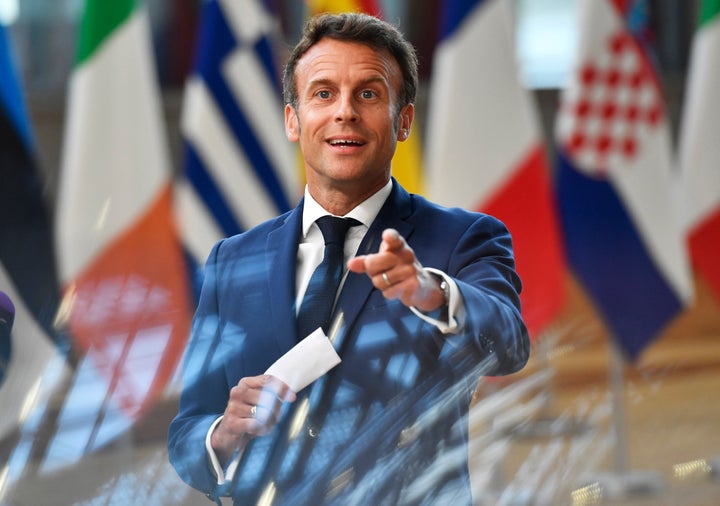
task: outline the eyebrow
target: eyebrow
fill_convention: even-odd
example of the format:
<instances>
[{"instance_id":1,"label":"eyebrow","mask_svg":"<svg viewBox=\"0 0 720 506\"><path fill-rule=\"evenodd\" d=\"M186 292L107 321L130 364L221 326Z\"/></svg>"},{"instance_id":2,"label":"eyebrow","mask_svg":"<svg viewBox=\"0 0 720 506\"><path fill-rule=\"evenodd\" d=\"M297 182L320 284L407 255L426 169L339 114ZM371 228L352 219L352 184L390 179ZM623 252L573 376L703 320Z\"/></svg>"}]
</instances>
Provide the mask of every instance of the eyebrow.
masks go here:
<instances>
[{"instance_id":1,"label":"eyebrow","mask_svg":"<svg viewBox=\"0 0 720 506\"><path fill-rule=\"evenodd\" d=\"M325 86L330 85L332 84L332 80L325 78L321 78L319 79L315 79L308 82L307 88L310 89L319 86Z\"/></svg>"},{"instance_id":2,"label":"eyebrow","mask_svg":"<svg viewBox=\"0 0 720 506\"><path fill-rule=\"evenodd\" d=\"M359 86L362 87L374 83L380 83L384 85L386 84L391 88L391 83L386 79L379 74L368 78L360 82ZM333 80L328 78L319 78L310 81L307 87L310 89L319 86L324 86L333 85Z\"/></svg>"}]
</instances>

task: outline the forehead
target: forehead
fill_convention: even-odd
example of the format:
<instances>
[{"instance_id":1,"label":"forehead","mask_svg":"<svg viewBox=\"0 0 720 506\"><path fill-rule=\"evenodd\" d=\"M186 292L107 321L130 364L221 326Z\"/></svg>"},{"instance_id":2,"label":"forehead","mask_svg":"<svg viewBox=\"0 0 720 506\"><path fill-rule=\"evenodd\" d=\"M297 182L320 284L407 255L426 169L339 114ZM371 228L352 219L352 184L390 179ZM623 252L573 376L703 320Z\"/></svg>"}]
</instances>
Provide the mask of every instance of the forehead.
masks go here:
<instances>
[{"instance_id":1,"label":"forehead","mask_svg":"<svg viewBox=\"0 0 720 506\"><path fill-rule=\"evenodd\" d=\"M386 50L377 50L363 43L324 38L311 47L299 60L296 69L296 81L299 88L306 86L310 83L319 80L331 80L342 78L375 79L380 78L386 80L391 85L399 85L401 78L401 71L399 65L393 56Z\"/></svg>"}]
</instances>

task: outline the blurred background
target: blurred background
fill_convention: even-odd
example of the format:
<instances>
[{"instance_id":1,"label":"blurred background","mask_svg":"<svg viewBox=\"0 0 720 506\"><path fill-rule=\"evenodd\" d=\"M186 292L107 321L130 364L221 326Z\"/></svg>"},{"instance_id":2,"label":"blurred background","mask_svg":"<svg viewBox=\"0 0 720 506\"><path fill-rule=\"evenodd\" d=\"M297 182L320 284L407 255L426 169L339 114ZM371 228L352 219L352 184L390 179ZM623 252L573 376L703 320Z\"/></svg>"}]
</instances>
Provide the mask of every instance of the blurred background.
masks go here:
<instances>
[{"instance_id":1,"label":"blurred background","mask_svg":"<svg viewBox=\"0 0 720 506\"><path fill-rule=\"evenodd\" d=\"M3 0L0 15L12 38L15 54L36 136L40 164L49 187L48 198L54 198L53 190L59 169L59 155L68 78L73 65L77 42L77 32L83 5L83 0ZM571 68L579 28L577 24L577 0L515 0L515 54L522 83L537 95L538 106L549 132L555 112L557 91L564 83ZM147 0L146 4L151 19L154 54L170 135L177 129L181 95L192 66L200 14L201 0ZM655 55L659 63L658 72L665 90L668 110L675 126L680 110L691 39L698 15L698 1L656 0L646 2L647 22L652 34ZM438 0L396 0L375 2L382 7L385 18L396 23L417 48L421 60L420 69L424 93L432 70L433 50L440 36L440 15L443 2ZM302 1L284 0L269 0L265 3L277 17L283 46L288 47L297 41L307 8ZM171 138L170 146L176 161L173 166L180 167L180 143ZM282 54L278 54L278 64L282 64ZM341 6L353 3L340 1ZM423 129L414 132L423 136Z\"/></svg>"},{"instance_id":2,"label":"blurred background","mask_svg":"<svg viewBox=\"0 0 720 506\"><path fill-rule=\"evenodd\" d=\"M488 212L503 219L513 233L519 270L524 282L523 313L531 333L534 354L521 374L481 382L471 414L470 460L476 504L720 504L720 272L715 264L720 256L720 111L714 94L720 84L720 2L713 0L335 0L116 0L0 0L0 113L0 290L9 297L0 301L0 505L205 504L207 499L181 482L167 462L166 431L178 403L180 362L205 258L214 242L295 206L304 178L296 150L284 139L279 79L283 62L309 14L322 11L363 10L395 23L419 51L421 80L411 141L400 144L392 172L406 188L442 203Z\"/></svg>"}]
</instances>

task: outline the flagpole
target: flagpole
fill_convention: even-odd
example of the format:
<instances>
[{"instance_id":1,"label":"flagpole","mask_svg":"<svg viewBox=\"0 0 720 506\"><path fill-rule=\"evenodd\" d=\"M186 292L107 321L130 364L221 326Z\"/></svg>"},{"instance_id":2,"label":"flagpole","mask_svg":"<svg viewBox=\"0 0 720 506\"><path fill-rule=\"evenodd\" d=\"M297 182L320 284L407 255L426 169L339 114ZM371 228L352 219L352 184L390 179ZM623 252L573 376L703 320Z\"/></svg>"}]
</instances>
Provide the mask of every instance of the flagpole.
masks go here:
<instances>
[{"instance_id":1,"label":"flagpole","mask_svg":"<svg viewBox=\"0 0 720 506\"><path fill-rule=\"evenodd\" d=\"M624 358L615 338L610 340L609 361L609 380L612 403L614 438L614 472L622 477L627 471L628 464L627 449L625 400L624 377Z\"/></svg>"},{"instance_id":2,"label":"flagpole","mask_svg":"<svg viewBox=\"0 0 720 506\"><path fill-rule=\"evenodd\" d=\"M547 333L536 338L537 352L533 352L538 359L538 370L543 371L549 371L547 380L542 383L542 389L536 394L536 398L542 398L543 402L536 416L509 430L508 436L518 439L546 438L555 437L580 437L592 429L591 425L574 417L559 416L554 412L557 387L555 379L556 371L550 362L550 353L552 348L557 346L558 336L555 334Z\"/></svg>"},{"instance_id":3,"label":"flagpole","mask_svg":"<svg viewBox=\"0 0 720 506\"><path fill-rule=\"evenodd\" d=\"M603 499L622 499L632 497L658 497L665 489L665 484L661 475L655 471L631 470L628 463L624 376L625 359L616 339L611 337L608 358L608 379L612 404L612 426L614 435L613 462L613 468L610 472L599 473L584 480L579 489L591 489L599 491Z\"/></svg>"}]
</instances>

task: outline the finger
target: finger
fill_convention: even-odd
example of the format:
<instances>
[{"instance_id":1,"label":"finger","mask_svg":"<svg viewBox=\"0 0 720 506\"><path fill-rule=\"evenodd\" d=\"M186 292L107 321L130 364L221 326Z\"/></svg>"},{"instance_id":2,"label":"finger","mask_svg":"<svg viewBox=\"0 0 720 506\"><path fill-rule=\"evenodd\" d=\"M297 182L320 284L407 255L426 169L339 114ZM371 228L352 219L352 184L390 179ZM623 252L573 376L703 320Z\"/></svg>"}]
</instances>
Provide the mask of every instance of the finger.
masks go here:
<instances>
[{"instance_id":1,"label":"finger","mask_svg":"<svg viewBox=\"0 0 720 506\"><path fill-rule=\"evenodd\" d=\"M259 376L242 377L238 382L236 386L242 391L262 390L267 383L271 381L272 377L268 375L257 375Z\"/></svg>"},{"instance_id":2,"label":"finger","mask_svg":"<svg viewBox=\"0 0 720 506\"><path fill-rule=\"evenodd\" d=\"M396 285L404 283L409 280L416 281L416 274L414 265L402 261L398 261L398 256L388 257L387 261L377 263L377 268L372 276L374 285L379 289L383 290Z\"/></svg>"},{"instance_id":3,"label":"finger","mask_svg":"<svg viewBox=\"0 0 720 506\"><path fill-rule=\"evenodd\" d=\"M382 291L384 296L387 298L395 298L391 296L396 292L403 280L400 278L399 271L394 269L380 271L372 277L373 284L378 290Z\"/></svg>"},{"instance_id":4,"label":"finger","mask_svg":"<svg viewBox=\"0 0 720 506\"><path fill-rule=\"evenodd\" d=\"M252 436L260 436L268 433L277 424L283 402L293 402L297 396L286 384L275 377L268 375L260 375L251 377L244 377L231 389L229 402L221 426L236 438L240 437L244 434Z\"/></svg>"},{"instance_id":5,"label":"finger","mask_svg":"<svg viewBox=\"0 0 720 506\"><path fill-rule=\"evenodd\" d=\"M285 385L281 382L268 375L261 375L252 377L245 377L238 381L237 385L231 389L229 399L228 409L231 414L244 418L254 418L256 413L257 407L265 403L262 398L264 391L277 391L282 390L285 395ZM255 412L250 413L251 409Z\"/></svg>"},{"instance_id":6,"label":"finger","mask_svg":"<svg viewBox=\"0 0 720 506\"><path fill-rule=\"evenodd\" d=\"M388 286L383 279L382 283L382 287L377 287L382 293L383 297L389 300L400 299L405 290L404 288L405 282L394 283Z\"/></svg>"},{"instance_id":7,"label":"finger","mask_svg":"<svg viewBox=\"0 0 720 506\"><path fill-rule=\"evenodd\" d=\"M388 274L389 271L382 271L380 275L381 278L385 284L385 288L390 288L393 284Z\"/></svg>"},{"instance_id":8,"label":"finger","mask_svg":"<svg viewBox=\"0 0 720 506\"><path fill-rule=\"evenodd\" d=\"M229 405L233 405L240 409L242 415L244 415L244 407L257 404L265 382L266 380L261 376L254 377L245 377L240 379L236 385L231 389L229 397Z\"/></svg>"},{"instance_id":9,"label":"finger","mask_svg":"<svg viewBox=\"0 0 720 506\"><path fill-rule=\"evenodd\" d=\"M258 410L263 410L269 412L273 412L283 404L289 396L287 392L280 392L273 389L264 389L261 393L257 403Z\"/></svg>"},{"instance_id":10,"label":"finger","mask_svg":"<svg viewBox=\"0 0 720 506\"><path fill-rule=\"evenodd\" d=\"M382 236L382 242L379 249L380 252L392 251L396 251L400 249L404 246L405 242L402 236L394 229L389 228L384 230Z\"/></svg>"},{"instance_id":11,"label":"finger","mask_svg":"<svg viewBox=\"0 0 720 506\"><path fill-rule=\"evenodd\" d=\"M296 395L289 386L278 378L274 376L266 375L267 380L264 385L263 391L270 392L276 397L279 402L283 402L287 401L292 402L295 400Z\"/></svg>"},{"instance_id":12,"label":"finger","mask_svg":"<svg viewBox=\"0 0 720 506\"><path fill-rule=\"evenodd\" d=\"M257 419L258 409L252 404L229 404L218 427L218 431L222 434L225 440L231 438L235 440L246 434L257 435L262 426L261 422Z\"/></svg>"},{"instance_id":13,"label":"finger","mask_svg":"<svg viewBox=\"0 0 720 506\"><path fill-rule=\"evenodd\" d=\"M289 386L275 377L269 376L260 394L258 402L254 411L254 418L259 424L256 433L257 435L266 434L275 426L279 419L282 407L285 402L294 402L296 398L296 394L291 390Z\"/></svg>"},{"instance_id":14,"label":"finger","mask_svg":"<svg viewBox=\"0 0 720 506\"><path fill-rule=\"evenodd\" d=\"M352 258L348 261L347 266L350 271L356 273L363 273L367 272L366 263L366 255L361 255Z\"/></svg>"}]
</instances>

